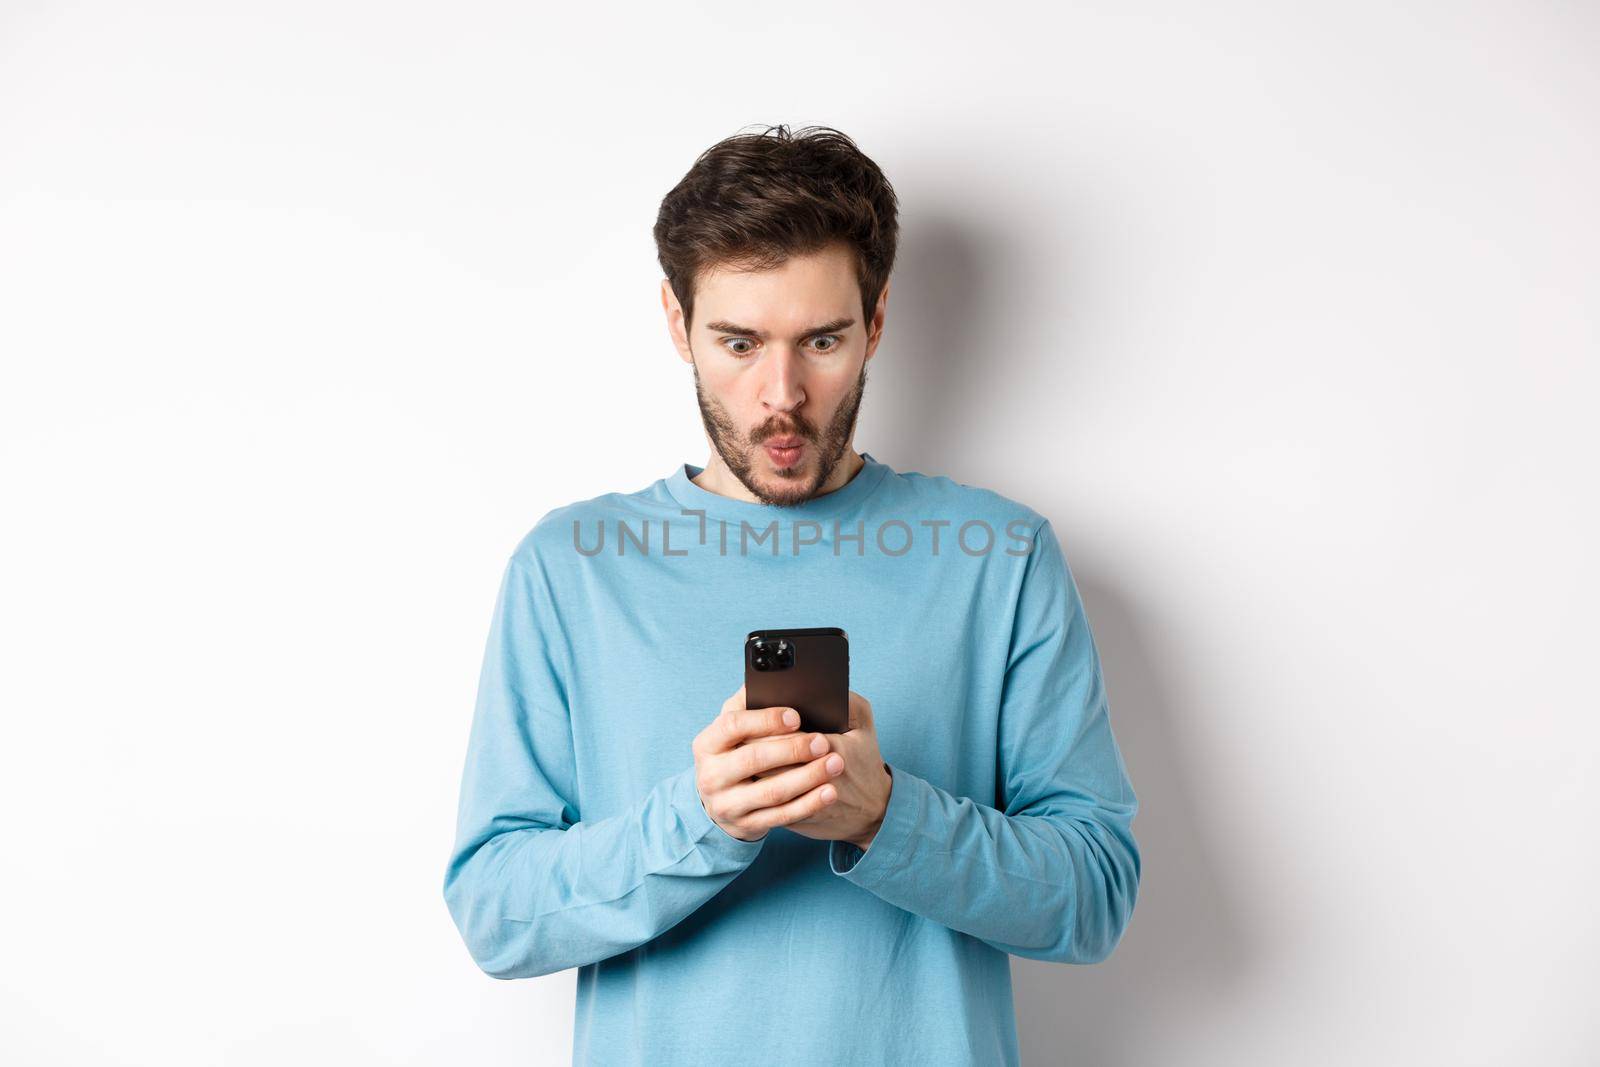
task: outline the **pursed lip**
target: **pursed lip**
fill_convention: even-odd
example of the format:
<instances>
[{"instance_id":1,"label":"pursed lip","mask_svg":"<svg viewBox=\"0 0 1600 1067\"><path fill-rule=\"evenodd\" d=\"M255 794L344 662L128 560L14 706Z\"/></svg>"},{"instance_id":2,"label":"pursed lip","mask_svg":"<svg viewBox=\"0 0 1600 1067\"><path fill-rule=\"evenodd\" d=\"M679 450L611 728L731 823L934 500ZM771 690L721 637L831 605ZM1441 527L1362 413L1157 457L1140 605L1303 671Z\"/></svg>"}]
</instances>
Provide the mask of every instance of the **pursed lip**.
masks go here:
<instances>
[{"instance_id":1,"label":"pursed lip","mask_svg":"<svg viewBox=\"0 0 1600 1067\"><path fill-rule=\"evenodd\" d=\"M764 447L780 449L799 447L805 443L805 439L798 436L771 437L763 442Z\"/></svg>"}]
</instances>

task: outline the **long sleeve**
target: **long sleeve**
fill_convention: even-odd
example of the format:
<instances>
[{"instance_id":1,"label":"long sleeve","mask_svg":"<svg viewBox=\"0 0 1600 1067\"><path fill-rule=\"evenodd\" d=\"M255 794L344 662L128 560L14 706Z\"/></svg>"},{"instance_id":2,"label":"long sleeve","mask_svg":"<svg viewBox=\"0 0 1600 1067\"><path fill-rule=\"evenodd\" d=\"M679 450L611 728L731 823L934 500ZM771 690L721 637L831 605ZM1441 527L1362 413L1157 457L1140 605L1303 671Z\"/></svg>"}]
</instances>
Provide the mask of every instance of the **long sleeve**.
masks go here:
<instances>
[{"instance_id":1,"label":"long sleeve","mask_svg":"<svg viewBox=\"0 0 1600 1067\"><path fill-rule=\"evenodd\" d=\"M661 780L626 810L597 820L581 820L567 694L561 668L572 661L541 563L518 552L508 561L499 591L483 663L460 794L456 837L443 885L447 906L473 958L486 973L499 978L532 977L598 961L638 947L672 927L712 898L754 860L764 842L736 839L711 820L699 800L693 764Z\"/></svg>"},{"instance_id":2,"label":"long sleeve","mask_svg":"<svg viewBox=\"0 0 1600 1067\"><path fill-rule=\"evenodd\" d=\"M1039 523L1017 598L1001 699L997 761L1004 810L947 791L895 764L890 752L892 791L881 827L865 852L851 843L833 841L828 852L833 871L896 906L978 938L996 948L1018 956L1059 962L1094 963L1108 957L1120 940L1134 907L1142 861L1131 827L1138 804L1111 728L1098 653L1077 588L1051 526Z\"/></svg>"}]
</instances>

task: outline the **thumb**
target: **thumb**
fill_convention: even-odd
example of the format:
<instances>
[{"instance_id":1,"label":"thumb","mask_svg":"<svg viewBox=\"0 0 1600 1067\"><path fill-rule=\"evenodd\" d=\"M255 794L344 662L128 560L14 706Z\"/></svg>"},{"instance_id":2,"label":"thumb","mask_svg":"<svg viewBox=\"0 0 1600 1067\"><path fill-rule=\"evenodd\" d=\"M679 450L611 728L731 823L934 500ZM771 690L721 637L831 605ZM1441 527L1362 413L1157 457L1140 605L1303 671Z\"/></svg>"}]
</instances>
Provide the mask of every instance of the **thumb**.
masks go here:
<instances>
[{"instance_id":1,"label":"thumb","mask_svg":"<svg viewBox=\"0 0 1600 1067\"><path fill-rule=\"evenodd\" d=\"M850 730L861 729L874 729L874 719L870 701L860 694L850 690L849 695L849 726Z\"/></svg>"}]
</instances>

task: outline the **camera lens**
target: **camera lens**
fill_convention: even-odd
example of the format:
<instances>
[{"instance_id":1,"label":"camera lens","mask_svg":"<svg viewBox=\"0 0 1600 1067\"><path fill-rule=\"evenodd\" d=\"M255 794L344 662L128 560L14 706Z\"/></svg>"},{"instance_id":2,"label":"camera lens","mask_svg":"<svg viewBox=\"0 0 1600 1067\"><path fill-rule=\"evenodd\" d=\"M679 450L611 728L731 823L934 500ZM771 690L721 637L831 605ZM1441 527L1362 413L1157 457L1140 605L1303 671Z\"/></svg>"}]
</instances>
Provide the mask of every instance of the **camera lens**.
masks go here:
<instances>
[{"instance_id":1,"label":"camera lens","mask_svg":"<svg viewBox=\"0 0 1600 1067\"><path fill-rule=\"evenodd\" d=\"M771 663L770 658L763 652L754 655L753 663L758 671L765 671L770 669Z\"/></svg>"}]
</instances>

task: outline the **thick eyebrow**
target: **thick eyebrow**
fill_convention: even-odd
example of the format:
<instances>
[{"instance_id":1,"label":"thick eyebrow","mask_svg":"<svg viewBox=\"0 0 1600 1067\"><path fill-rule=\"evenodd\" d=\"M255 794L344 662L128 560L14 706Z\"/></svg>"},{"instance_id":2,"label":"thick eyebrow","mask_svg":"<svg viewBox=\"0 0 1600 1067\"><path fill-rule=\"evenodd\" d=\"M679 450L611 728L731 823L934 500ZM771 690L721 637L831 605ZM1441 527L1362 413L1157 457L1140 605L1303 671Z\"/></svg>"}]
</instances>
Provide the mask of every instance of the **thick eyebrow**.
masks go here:
<instances>
[{"instance_id":1,"label":"thick eyebrow","mask_svg":"<svg viewBox=\"0 0 1600 1067\"><path fill-rule=\"evenodd\" d=\"M705 324L706 329L717 332L752 336L764 341L768 337L764 332L738 325L725 320L717 320ZM839 332L855 324L855 319L846 317L833 320L809 329L798 335L797 340L825 333Z\"/></svg>"}]
</instances>

